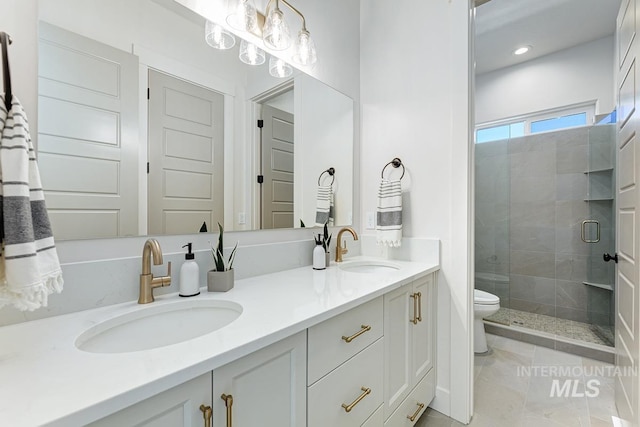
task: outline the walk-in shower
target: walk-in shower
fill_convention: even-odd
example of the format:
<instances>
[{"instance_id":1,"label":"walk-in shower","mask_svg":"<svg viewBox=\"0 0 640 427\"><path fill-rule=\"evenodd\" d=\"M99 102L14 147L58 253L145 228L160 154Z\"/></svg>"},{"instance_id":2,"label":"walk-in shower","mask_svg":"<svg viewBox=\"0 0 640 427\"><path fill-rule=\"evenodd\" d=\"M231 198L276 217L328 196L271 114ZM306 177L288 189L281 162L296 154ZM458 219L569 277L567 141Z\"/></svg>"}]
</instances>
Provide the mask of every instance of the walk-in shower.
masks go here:
<instances>
[{"instance_id":1,"label":"walk-in shower","mask_svg":"<svg viewBox=\"0 0 640 427\"><path fill-rule=\"evenodd\" d=\"M603 253L615 254L614 190L615 186L615 124L610 123L528 135L517 138L480 143L475 145L475 206L476 214L475 255L476 287L499 296L501 308L489 321L523 331L529 330L540 336L571 342L582 342L613 347L614 301L614 264L603 261Z\"/></svg>"}]
</instances>

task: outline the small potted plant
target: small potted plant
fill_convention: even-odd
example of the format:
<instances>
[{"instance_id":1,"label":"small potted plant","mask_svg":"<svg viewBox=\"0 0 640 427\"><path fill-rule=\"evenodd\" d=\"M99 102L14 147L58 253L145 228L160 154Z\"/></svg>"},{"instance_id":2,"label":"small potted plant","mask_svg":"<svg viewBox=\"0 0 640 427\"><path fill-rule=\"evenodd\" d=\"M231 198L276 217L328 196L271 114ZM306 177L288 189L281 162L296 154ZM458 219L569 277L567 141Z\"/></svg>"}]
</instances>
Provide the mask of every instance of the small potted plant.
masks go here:
<instances>
[{"instance_id":1,"label":"small potted plant","mask_svg":"<svg viewBox=\"0 0 640 427\"><path fill-rule=\"evenodd\" d=\"M223 254L223 228L218 222L219 232L218 242L216 247L211 246L211 250L214 263L214 268L207 273L207 286L209 292L225 292L233 288L234 284L234 277L233 264L238 244L236 244L227 261Z\"/></svg>"},{"instance_id":2,"label":"small potted plant","mask_svg":"<svg viewBox=\"0 0 640 427\"><path fill-rule=\"evenodd\" d=\"M330 243L332 236L333 235L330 235L328 231L328 227L327 223L325 223L322 238L322 245L325 251L326 261L326 267L329 267L330 263Z\"/></svg>"}]
</instances>

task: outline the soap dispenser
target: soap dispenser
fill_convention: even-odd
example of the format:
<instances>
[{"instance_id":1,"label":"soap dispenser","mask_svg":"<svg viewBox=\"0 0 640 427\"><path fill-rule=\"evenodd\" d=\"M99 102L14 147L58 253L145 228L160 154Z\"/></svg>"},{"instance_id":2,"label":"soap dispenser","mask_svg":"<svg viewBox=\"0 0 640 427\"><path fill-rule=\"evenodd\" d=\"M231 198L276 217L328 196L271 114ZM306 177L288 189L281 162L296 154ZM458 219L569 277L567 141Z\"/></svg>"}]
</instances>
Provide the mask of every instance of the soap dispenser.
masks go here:
<instances>
[{"instance_id":1,"label":"soap dispenser","mask_svg":"<svg viewBox=\"0 0 640 427\"><path fill-rule=\"evenodd\" d=\"M313 251L313 270L322 270L326 268L326 254L322 242L321 235L319 234L317 239L315 239L316 245Z\"/></svg>"},{"instance_id":2,"label":"soap dispenser","mask_svg":"<svg viewBox=\"0 0 640 427\"><path fill-rule=\"evenodd\" d=\"M187 243L183 248L187 247L189 251L185 255L185 262L182 264L180 272L179 291L179 295L182 297L189 297L198 295L200 293L199 288L199 265L194 261L195 256L192 252L192 243Z\"/></svg>"}]
</instances>

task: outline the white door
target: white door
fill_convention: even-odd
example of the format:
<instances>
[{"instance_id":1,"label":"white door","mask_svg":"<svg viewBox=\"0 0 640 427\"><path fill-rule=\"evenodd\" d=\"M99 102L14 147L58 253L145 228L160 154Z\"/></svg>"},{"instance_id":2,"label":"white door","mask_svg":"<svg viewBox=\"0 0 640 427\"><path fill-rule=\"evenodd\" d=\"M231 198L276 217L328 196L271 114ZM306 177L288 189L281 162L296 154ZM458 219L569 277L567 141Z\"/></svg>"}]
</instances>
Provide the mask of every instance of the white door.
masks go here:
<instances>
[{"instance_id":1,"label":"white door","mask_svg":"<svg viewBox=\"0 0 640 427\"><path fill-rule=\"evenodd\" d=\"M137 235L137 200L138 116L137 103L138 81L138 60L135 56L43 22L39 25L38 104L38 162L55 239L98 238Z\"/></svg>"},{"instance_id":2,"label":"white door","mask_svg":"<svg viewBox=\"0 0 640 427\"><path fill-rule=\"evenodd\" d=\"M223 164L223 95L199 86L154 70L149 70L149 165L148 169L149 199L149 234L182 234L197 233L205 221L209 230L217 230L217 223L223 224Z\"/></svg>"},{"instance_id":3,"label":"white door","mask_svg":"<svg viewBox=\"0 0 640 427\"><path fill-rule=\"evenodd\" d=\"M301 332L213 371L213 426L252 427L258 426L297 427L305 427L306 421L306 332Z\"/></svg>"},{"instance_id":4,"label":"white door","mask_svg":"<svg viewBox=\"0 0 640 427\"><path fill-rule=\"evenodd\" d=\"M290 228L294 226L293 220L294 140L294 118L292 114L264 104L261 111L264 125L262 132L262 172L264 179L262 186L262 229L283 228Z\"/></svg>"},{"instance_id":5,"label":"white door","mask_svg":"<svg viewBox=\"0 0 640 427\"><path fill-rule=\"evenodd\" d=\"M134 426L139 427L203 427L204 423L204 415L200 408L200 405L211 406L212 396L212 388L211 372L210 372L129 407L89 425L93 427L111 427L115 426L122 427Z\"/></svg>"},{"instance_id":6,"label":"white door","mask_svg":"<svg viewBox=\"0 0 640 427\"><path fill-rule=\"evenodd\" d=\"M618 70L617 75L618 102L617 169L617 230L616 247L619 258L616 275L616 320L615 324L616 338L616 365L623 369L638 369L640 345L640 295L639 291L640 253L640 187L637 174L640 166L640 146L638 142L640 127L640 81L639 77L640 67L637 60L640 56L640 44L637 40L636 28L640 12L635 0L623 0L617 21ZM639 379L637 375L621 375L616 378L615 399L619 415L631 425L640 425L640 408Z\"/></svg>"}]
</instances>

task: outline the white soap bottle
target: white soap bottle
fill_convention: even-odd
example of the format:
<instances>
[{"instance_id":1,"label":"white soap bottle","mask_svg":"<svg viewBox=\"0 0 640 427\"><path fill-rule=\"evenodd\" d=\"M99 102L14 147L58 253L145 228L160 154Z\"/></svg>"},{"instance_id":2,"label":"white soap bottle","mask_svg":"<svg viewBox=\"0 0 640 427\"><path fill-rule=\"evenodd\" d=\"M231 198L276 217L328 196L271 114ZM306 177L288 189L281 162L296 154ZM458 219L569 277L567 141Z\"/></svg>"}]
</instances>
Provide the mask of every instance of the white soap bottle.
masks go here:
<instances>
[{"instance_id":1,"label":"white soap bottle","mask_svg":"<svg viewBox=\"0 0 640 427\"><path fill-rule=\"evenodd\" d=\"M313 251L313 270L322 270L326 268L326 257L324 248L320 240L316 240L316 245ZM318 238L320 239L320 234Z\"/></svg>"},{"instance_id":2,"label":"white soap bottle","mask_svg":"<svg viewBox=\"0 0 640 427\"><path fill-rule=\"evenodd\" d=\"M182 265L180 270L179 293L180 297L189 297L198 295L200 293L199 288L199 265L194 261L195 256L192 252L192 243L183 246L183 248L187 247L189 251L185 255L185 261Z\"/></svg>"}]
</instances>

